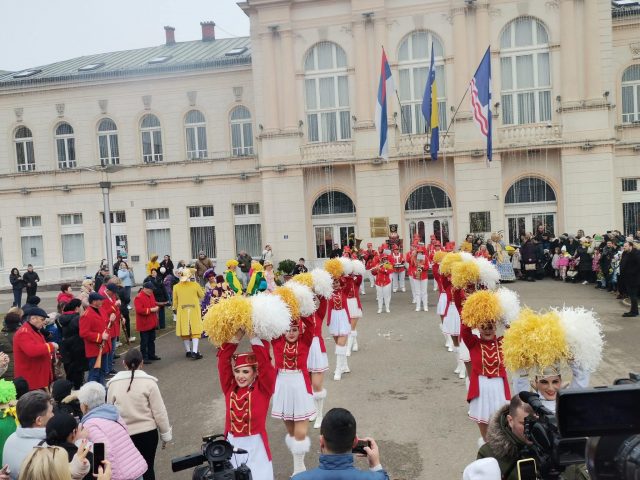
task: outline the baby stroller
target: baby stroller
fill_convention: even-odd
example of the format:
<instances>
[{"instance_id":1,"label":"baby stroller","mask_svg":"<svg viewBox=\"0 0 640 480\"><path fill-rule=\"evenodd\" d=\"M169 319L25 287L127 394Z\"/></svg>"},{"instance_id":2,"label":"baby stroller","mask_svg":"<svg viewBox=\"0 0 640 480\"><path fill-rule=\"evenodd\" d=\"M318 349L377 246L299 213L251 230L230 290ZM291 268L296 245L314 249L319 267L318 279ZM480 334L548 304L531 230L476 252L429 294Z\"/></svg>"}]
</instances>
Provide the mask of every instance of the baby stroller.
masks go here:
<instances>
[{"instance_id":1,"label":"baby stroller","mask_svg":"<svg viewBox=\"0 0 640 480\"><path fill-rule=\"evenodd\" d=\"M580 260L579 258L572 258L569 260L569 264L567 270L567 281L570 281L574 283L576 282L576 278L578 274L578 267Z\"/></svg>"}]
</instances>

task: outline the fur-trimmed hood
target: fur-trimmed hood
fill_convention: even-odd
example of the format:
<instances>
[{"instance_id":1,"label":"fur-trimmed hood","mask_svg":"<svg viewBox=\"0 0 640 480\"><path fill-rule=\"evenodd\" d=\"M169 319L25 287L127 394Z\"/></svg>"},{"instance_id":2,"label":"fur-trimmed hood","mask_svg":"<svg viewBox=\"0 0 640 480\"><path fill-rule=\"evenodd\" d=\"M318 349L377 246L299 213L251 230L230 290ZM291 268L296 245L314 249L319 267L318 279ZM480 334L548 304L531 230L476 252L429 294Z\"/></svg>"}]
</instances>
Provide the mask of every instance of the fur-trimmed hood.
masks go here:
<instances>
[{"instance_id":1,"label":"fur-trimmed hood","mask_svg":"<svg viewBox=\"0 0 640 480\"><path fill-rule=\"evenodd\" d=\"M494 454L498 458L505 457L518 458L520 450L525 446L524 442L517 437L511 430L508 424L507 417L509 410L509 405L507 404L497 411L491 419L488 428L486 439Z\"/></svg>"}]
</instances>

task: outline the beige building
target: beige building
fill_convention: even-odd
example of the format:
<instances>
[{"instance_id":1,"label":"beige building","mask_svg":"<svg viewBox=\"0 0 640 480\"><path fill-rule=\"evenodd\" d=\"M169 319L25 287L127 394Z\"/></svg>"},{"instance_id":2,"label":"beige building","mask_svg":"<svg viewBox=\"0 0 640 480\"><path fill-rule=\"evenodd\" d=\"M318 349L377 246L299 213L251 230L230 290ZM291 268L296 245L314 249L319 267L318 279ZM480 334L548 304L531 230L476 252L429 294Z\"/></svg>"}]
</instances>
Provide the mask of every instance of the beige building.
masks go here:
<instances>
[{"instance_id":1,"label":"beige building","mask_svg":"<svg viewBox=\"0 0 640 480\"><path fill-rule=\"evenodd\" d=\"M416 233L458 242L467 234L503 230L508 241L517 242L520 234L542 224L555 234L582 229L588 234L616 228L632 233L640 227L640 5L626 0L429 0L250 0L240 4L252 22L250 38L216 39L213 22L202 23L203 39L175 43L173 28L166 27L166 44L150 48L88 56L0 76L0 231L3 273L32 262L48 281L94 273L105 253L102 182L110 182L113 252L126 251L140 279L149 253L171 254L174 261L194 258L201 249L222 263L242 248L259 257L265 243L271 243L276 259L304 257L314 260L325 258L334 243L345 243L349 234L379 244L386 225L396 225L405 243ZM471 117L469 97L460 102L487 46L491 44L494 160L487 168L480 134ZM382 46L386 49L399 96L388 100L390 161L379 160L374 116ZM420 109L433 44L437 73L441 137L440 159L432 163L424 147L428 142ZM445 136L457 105L461 107Z\"/></svg>"}]
</instances>

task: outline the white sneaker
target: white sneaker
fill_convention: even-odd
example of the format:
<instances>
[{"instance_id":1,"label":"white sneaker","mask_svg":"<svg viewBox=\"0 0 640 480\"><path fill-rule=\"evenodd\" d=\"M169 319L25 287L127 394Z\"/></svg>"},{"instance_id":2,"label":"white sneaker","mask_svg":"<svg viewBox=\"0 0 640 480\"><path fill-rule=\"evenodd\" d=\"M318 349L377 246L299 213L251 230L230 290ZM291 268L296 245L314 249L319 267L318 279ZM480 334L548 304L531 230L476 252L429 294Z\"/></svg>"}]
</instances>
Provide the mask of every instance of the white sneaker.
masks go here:
<instances>
[{"instance_id":1,"label":"white sneaker","mask_svg":"<svg viewBox=\"0 0 640 480\"><path fill-rule=\"evenodd\" d=\"M129 337L129 341L132 342L136 340L136 337Z\"/></svg>"},{"instance_id":2,"label":"white sneaker","mask_svg":"<svg viewBox=\"0 0 640 480\"><path fill-rule=\"evenodd\" d=\"M366 295L366 291L362 291L361 293L362 295Z\"/></svg>"},{"instance_id":3,"label":"white sneaker","mask_svg":"<svg viewBox=\"0 0 640 480\"><path fill-rule=\"evenodd\" d=\"M586 280L581 283L584 285L588 284L588 280L587 282Z\"/></svg>"},{"instance_id":4,"label":"white sneaker","mask_svg":"<svg viewBox=\"0 0 640 480\"><path fill-rule=\"evenodd\" d=\"M393 293L397 293L397 289L395 289L394 288Z\"/></svg>"},{"instance_id":5,"label":"white sneaker","mask_svg":"<svg viewBox=\"0 0 640 480\"><path fill-rule=\"evenodd\" d=\"M390 309L388 308L386 308L386 313L390 313Z\"/></svg>"},{"instance_id":6,"label":"white sneaker","mask_svg":"<svg viewBox=\"0 0 640 480\"><path fill-rule=\"evenodd\" d=\"M317 413L315 413L309 418L309 422L315 422L315 421L317 418Z\"/></svg>"},{"instance_id":7,"label":"white sneaker","mask_svg":"<svg viewBox=\"0 0 640 480\"><path fill-rule=\"evenodd\" d=\"M402 292L406 292L406 289L404 288L402 288Z\"/></svg>"},{"instance_id":8,"label":"white sneaker","mask_svg":"<svg viewBox=\"0 0 640 480\"><path fill-rule=\"evenodd\" d=\"M379 314L383 313L382 312L382 309L378 309L377 312Z\"/></svg>"},{"instance_id":9,"label":"white sneaker","mask_svg":"<svg viewBox=\"0 0 640 480\"><path fill-rule=\"evenodd\" d=\"M340 381L342 376L342 370L338 369L336 369L334 373L334 381Z\"/></svg>"},{"instance_id":10,"label":"white sneaker","mask_svg":"<svg viewBox=\"0 0 640 480\"><path fill-rule=\"evenodd\" d=\"M466 377L466 369L465 365L463 361L460 361L460 371L458 375L459 378L461 379L465 379Z\"/></svg>"},{"instance_id":11,"label":"white sneaker","mask_svg":"<svg viewBox=\"0 0 640 480\"><path fill-rule=\"evenodd\" d=\"M133 308L129 305L127 305L127 309L130 310Z\"/></svg>"},{"instance_id":12,"label":"white sneaker","mask_svg":"<svg viewBox=\"0 0 640 480\"><path fill-rule=\"evenodd\" d=\"M420 310L420 308L418 305L415 310L417 312L421 311Z\"/></svg>"},{"instance_id":13,"label":"white sneaker","mask_svg":"<svg viewBox=\"0 0 640 480\"><path fill-rule=\"evenodd\" d=\"M428 312L428 306L424 306L423 310L426 312Z\"/></svg>"},{"instance_id":14,"label":"white sneaker","mask_svg":"<svg viewBox=\"0 0 640 480\"><path fill-rule=\"evenodd\" d=\"M117 348L123 345L122 344L120 341L116 341L115 347Z\"/></svg>"},{"instance_id":15,"label":"white sneaker","mask_svg":"<svg viewBox=\"0 0 640 480\"><path fill-rule=\"evenodd\" d=\"M416 301L414 298L412 301L412 304L415 304L416 302Z\"/></svg>"},{"instance_id":16,"label":"white sneaker","mask_svg":"<svg viewBox=\"0 0 640 480\"><path fill-rule=\"evenodd\" d=\"M317 417L313 426L314 429L318 429L321 427L322 419L324 417L318 416Z\"/></svg>"}]
</instances>

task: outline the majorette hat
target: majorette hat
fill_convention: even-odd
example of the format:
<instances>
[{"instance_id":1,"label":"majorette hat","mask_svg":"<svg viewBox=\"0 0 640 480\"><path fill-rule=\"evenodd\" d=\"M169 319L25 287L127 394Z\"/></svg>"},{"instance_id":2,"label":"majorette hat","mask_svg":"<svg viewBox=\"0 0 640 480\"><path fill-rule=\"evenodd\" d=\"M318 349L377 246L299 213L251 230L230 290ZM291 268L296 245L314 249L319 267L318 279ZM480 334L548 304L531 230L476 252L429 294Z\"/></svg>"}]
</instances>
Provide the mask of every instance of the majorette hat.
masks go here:
<instances>
[{"instance_id":1,"label":"majorette hat","mask_svg":"<svg viewBox=\"0 0 640 480\"><path fill-rule=\"evenodd\" d=\"M347 245L343 247L343 253L349 253L351 252L351 248Z\"/></svg>"},{"instance_id":2,"label":"majorette hat","mask_svg":"<svg viewBox=\"0 0 640 480\"><path fill-rule=\"evenodd\" d=\"M253 352L244 352L246 353L234 354L232 358L234 367L235 368L239 368L249 366L256 366L258 362L256 356Z\"/></svg>"},{"instance_id":3,"label":"majorette hat","mask_svg":"<svg viewBox=\"0 0 640 480\"><path fill-rule=\"evenodd\" d=\"M397 250L399 250L399 246L396 244L394 244L392 248L394 251Z\"/></svg>"}]
</instances>

